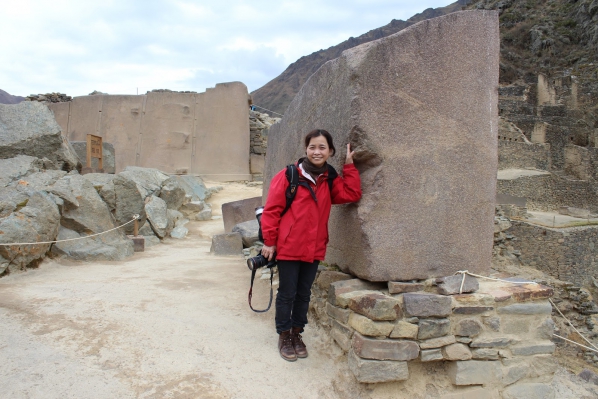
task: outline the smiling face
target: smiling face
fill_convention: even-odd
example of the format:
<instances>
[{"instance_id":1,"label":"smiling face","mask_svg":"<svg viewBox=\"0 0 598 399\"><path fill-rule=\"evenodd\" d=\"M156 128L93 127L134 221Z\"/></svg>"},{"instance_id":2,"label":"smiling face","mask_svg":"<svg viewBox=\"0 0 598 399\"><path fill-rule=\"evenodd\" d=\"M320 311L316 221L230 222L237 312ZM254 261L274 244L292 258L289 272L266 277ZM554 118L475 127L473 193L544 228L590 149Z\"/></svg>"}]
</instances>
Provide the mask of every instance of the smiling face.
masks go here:
<instances>
[{"instance_id":1,"label":"smiling face","mask_svg":"<svg viewBox=\"0 0 598 399\"><path fill-rule=\"evenodd\" d=\"M320 167L324 165L329 157L332 155L326 139L324 136L318 136L316 137L312 137L306 149L307 158L314 166Z\"/></svg>"}]
</instances>

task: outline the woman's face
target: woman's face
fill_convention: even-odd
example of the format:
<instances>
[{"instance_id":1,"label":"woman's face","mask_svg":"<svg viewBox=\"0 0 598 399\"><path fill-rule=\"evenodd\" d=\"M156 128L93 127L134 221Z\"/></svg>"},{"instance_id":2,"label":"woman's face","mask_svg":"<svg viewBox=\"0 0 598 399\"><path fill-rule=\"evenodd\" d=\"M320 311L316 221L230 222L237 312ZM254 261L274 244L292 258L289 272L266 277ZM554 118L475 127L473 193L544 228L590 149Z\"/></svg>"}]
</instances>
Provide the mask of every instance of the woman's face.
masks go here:
<instances>
[{"instance_id":1,"label":"woman's face","mask_svg":"<svg viewBox=\"0 0 598 399\"><path fill-rule=\"evenodd\" d=\"M306 150L307 157L310 162L314 165L318 167L323 166L331 154L326 138L323 136L312 137Z\"/></svg>"}]
</instances>

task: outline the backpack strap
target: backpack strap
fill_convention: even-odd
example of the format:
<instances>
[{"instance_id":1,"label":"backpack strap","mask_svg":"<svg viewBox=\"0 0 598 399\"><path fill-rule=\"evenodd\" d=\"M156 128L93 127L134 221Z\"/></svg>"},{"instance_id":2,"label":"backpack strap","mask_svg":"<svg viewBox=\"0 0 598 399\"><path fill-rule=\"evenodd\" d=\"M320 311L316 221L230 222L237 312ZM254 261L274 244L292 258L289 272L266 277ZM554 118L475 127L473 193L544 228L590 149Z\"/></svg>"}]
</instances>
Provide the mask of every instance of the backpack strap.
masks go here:
<instances>
[{"instance_id":1,"label":"backpack strap","mask_svg":"<svg viewBox=\"0 0 598 399\"><path fill-rule=\"evenodd\" d=\"M285 193L286 201L286 205L284 209L281 214L281 217L287 212L291 205L296 195L297 191L299 185L304 185L310 192L310 193L317 203L317 197L316 199L315 194L311 188L308 183L302 184L299 180L299 172L297 166L294 164L287 165L285 174L289 184ZM328 164L328 185L331 194L332 192L333 184L334 180L338 177L338 173L335 168ZM299 163L304 159L305 158L300 158Z\"/></svg>"},{"instance_id":2,"label":"backpack strap","mask_svg":"<svg viewBox=\"0 0 598 399\"><path fill-rule=\"evenodd\" d=\"M297 167L295 164L287 165L285 174L289 184L285 193L286 201L286 205L280 216L282 217L289 209L296 195L299 184L299 172Z\"/></svg>"}]
</instances>

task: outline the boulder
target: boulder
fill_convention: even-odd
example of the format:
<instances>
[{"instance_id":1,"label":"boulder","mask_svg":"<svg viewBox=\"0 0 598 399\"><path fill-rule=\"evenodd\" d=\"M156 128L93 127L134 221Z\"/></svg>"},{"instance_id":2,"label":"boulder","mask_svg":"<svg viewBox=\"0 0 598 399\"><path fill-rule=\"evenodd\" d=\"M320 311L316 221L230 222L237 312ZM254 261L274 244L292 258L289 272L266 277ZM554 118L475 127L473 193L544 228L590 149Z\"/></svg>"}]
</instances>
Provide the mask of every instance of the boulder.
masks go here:
<instances>
[{"instance_id":1,"label":"boulder","mask_svg":"<svg viewBox=\"0 0 598 399\"><path fill-rule=\"evenodd\" d=\"M192 201L204 201L210 197L211 193L206 187L203 181L200 177L196 176L188 175L182 175L180 176L175 176L175 177L179 184L185 191L188 198Z\"/></svg>"},{"instance_id":2,"label":"boulder","mask_svg":"<svg viewBox=\"0 0 598 399\"><path fill-rule=\"evenodd\" d=\"M104 173L109 174L114 174L116 170L115 169L115 152L113 144L104 142L102 144L102 165ZM70 142L78 158L83 166L87 166L87 141L72 141ZM96 158L91 158L91 168L95 169L99 169L99 160Z\"/></svg>"},{"instance_id":3,"label":"boulder","mask_svg":"<svg viewBox=\"0 0 598 399\"><path fill-rule=\"evenodd\" d=\"M23 102L13 105L0 104L0 159L13 158L17 155L27 155L41 159L46 158L50 161L46 166L52 169L69 171L76 169L81 170L81 165L72 147L62 134L61 128L56 121L53 114L46 105L36 102Z\"/></svg>"},{"instance_id":4,"label":"boulder","mask_svg":"<svg viewBox=\"0 0 598 399\"><path fill-rule=\"evenodd\" d=\"M167 179L162 183L161 190L159 197L163 199L166 202L168 209L178 210L186 201L186 193L179 183L177 176L172 176Z\"/></svg>"},{"instance_id":5,"label":"boulder","mask_svg":"<svg viewBox=\"0 0 598 399\"><path fill-rule=\"evenodd\" d=\"M0 187L6 187L12 182L30 174L39 171L44 168L43 161L35 157L24 155L19 155L13 158L0 159L0 169L2 173L0 176Z\"/></svg>"},{"instance_id":6,"label":"boulder","mask_svg":"<svg viewBox=\"0 0 598 399\"><path fill-rule=\"evenodd\" d=\"M255 213L255 208L262 206L262 197L256 197L222 204L222 216L224 224L225 232L231 232L234 226L240 223L252 220L256 220Z\"/></svg>"},{"instance_id":7,"label":"boulder","mask_svg":"<svg viewBox=\"0 0 598 399\"><path fill-rule=\"evenodd\" d=\"M237 232L241 235L243 242L244 246L248 248L254 245L258 241L259 223L256 219L243 222L238 224L233 227L232 232Z\"/></svg>"},{"instance_id":8,"label":"boulder","mask_svg":"<svg viewBox=\"0 0 598 399\"><path fill-rule=\"evenodd\" d=\"M113 229L116 225L108 207L91 183L84 177L80 175L69 175L56 182L55 187L60 187L61 191L66 192L70 190L72 196L76 198L78 205L65 203L60 223L61 227L58 239L74 238L92 235ZM105 234L85 239L58 243L51 248L54 253L67 256L77 260L121 260L133 254L133 243L126 236L122 228Z\"/></svg>"},{"instance_id":9,"label":"boulder","mask_svg":"<svg viewBox=\"0 0 598 399\"><path fill-rule=\"evenodd\" d=\"M162 184L170 177L157 169L132 166L127 166L124 171L118 174L118 175L133 181L137 186L138 190L142 197L144 199L152 195L159 196L161 191Z\"/></svg>"},{"instance_id":10,"label":"boulder","mask_svg":"<svg viewBox=\"0 0 598 399\"><path fill-rule=\"evenodd\" d=\"M114 214L117 224L119 225L123 224L132 219L133 215L137 214L140 215L139 226L142 227L146 220L145 205L144 199L139 191L135 182L119 174L113 179L113 183L115 200L115 207ZM125 227L126 234L133 234L133 224L130 224Z\"/></svg>"},{"instance_id":11,"label":"boulder","mask_svg":"<svg viewBox=\"0 0 598 399\"><path fill-rule=\"evenodd\" d=\"M460 274L458 275L448 276L437 279L436 282L438 286L438 293L442 295L450 295L464 293L469 293L477 291L479 288L479 284L476 278L469 275L464 275Z\"/></svg>"},{"instance_id":12,"label":"boulder","mask_svg":"<svg viewBox=\"0 0 598 399\"><path fill-rule=\"evenodd\" d=\"M168 233L169 221L166 202L160 198L152 195L149 200L145 205L145 211L148 220L153 230L159 238L164 238Z\"/></svg>"},{"instance_id":13,"label":"boulder","mask_svg":"<svg viewBox=\"0 0 598 399\"><path fill-rule=\"evenodd\" d=\"M183 213L186 216L191 217L196 215L204 209L205 205L206 204L202 201L191 201L182 205L179 209L179 211Z\"/></svg>"},{"instance_id":14,"label":"boulder","mask_svg":"<svg viewBox=\"0 0 598 399\"><path fill-rule=\"evenodd\" d=\"M43 191L39 191L32 194L24 207L0 219L0 243L4 244L13 243L30 243L51 241L56 238L60 224L60 214L57 206L49 194ZM0 274L8 270L12 272L35 266L43 259L51 244L40 244L38 245L0 246Z\"/></svg>"},{"instance_id":15,"label":"boulder","mask_svg":"<svg viewBox=\"0 0 598 399\"><path fill-rule=\"evenodd\" d=\"M116 193L114 187L114 179L117 177L113 174L101 173L90 173L83 175L86 179L90 181L98 193L104 201L112 212L116 209Z\"/></svg>"},{"instance_id":16,"label":"boulder","mask_svg":"<svg viewBox=\"0 0 598 399\"><path fill-rule=\"evenodd\" d=\"M287 164L303 155L302 138L312 129L327 129L333 136L338 153L328 161L341 172L348 142L355 151L355 164L361 175L363 196L358 204L333 207L329 223L330 237L326 262L338 265L342 271L370 281L405 281L446 276L465 269L475 273L486 274L490 271L493 241L493 223L497 166L499 39L498 12L472 9L418 22L397 33L344 51L339 58L327 62L308 79L290 104L282 121L270 127L264 183L265 200L271 178Z\"/></svg>"}]
</instances>

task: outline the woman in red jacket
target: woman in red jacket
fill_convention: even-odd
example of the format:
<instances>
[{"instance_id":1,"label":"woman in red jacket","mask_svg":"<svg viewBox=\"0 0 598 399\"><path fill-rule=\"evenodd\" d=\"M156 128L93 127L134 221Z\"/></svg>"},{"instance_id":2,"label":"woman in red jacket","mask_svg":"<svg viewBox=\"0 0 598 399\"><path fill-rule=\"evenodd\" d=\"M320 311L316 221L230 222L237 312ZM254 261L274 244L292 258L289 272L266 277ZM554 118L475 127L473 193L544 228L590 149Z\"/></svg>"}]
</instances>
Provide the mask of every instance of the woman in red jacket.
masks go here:
<instances>
[{"instance_id":1,"label":"woman in red jacket","mask_svg":"<svg viewBox=\"0 0 598 399\"><path fill-rule=\"evenodd\" d=\"M289 184L283 169L272 178L265 207L261 219L261 226L264 240L263 255L270 260L276 255L279 274L279 287L277 293L275 323L279 339L278 346L280 354L285 360L294 361L299 357L307 357L307 351L300 334L307 323L307 316L312 286L319 264L325 257L328 240L328 222L331 205L358 201L361 197L360 179L359 174L353 163L353 155L349 143L342 177L336 177L331 188L328 183L328 168L327 159L336 153L331 134L325 130L310 131L305 138L306 158L301 158L297 164L300 184L297 189L297 193L288 211L280 216L286 205L286 190Z\"/></svg>"}]
</instances>

